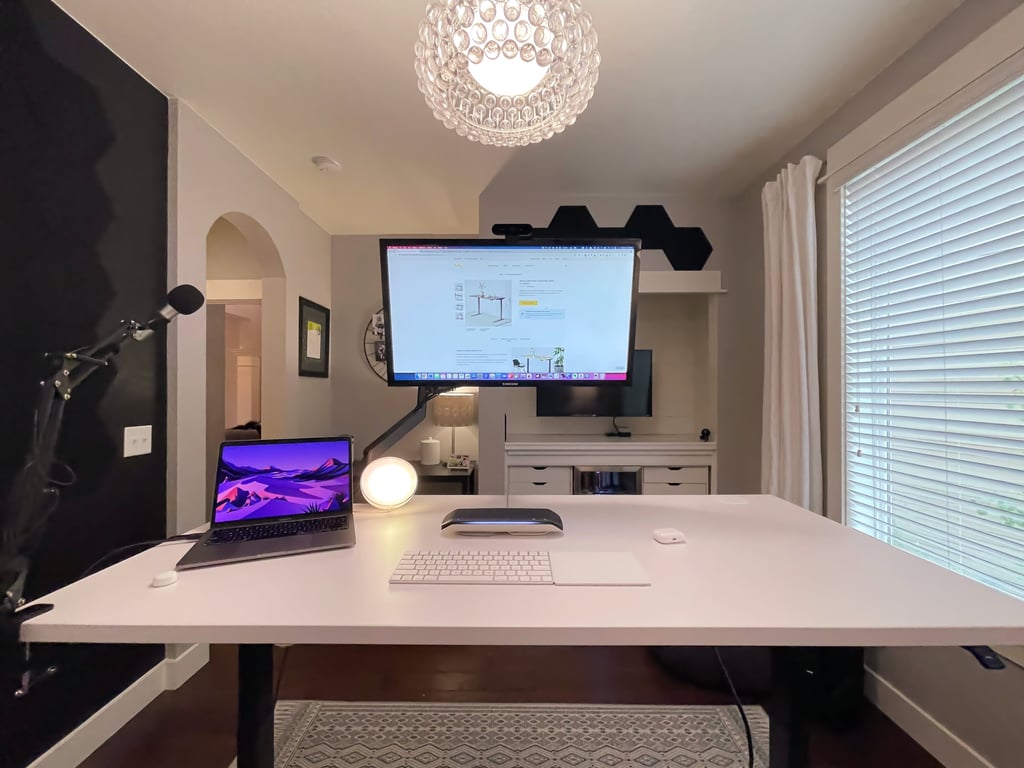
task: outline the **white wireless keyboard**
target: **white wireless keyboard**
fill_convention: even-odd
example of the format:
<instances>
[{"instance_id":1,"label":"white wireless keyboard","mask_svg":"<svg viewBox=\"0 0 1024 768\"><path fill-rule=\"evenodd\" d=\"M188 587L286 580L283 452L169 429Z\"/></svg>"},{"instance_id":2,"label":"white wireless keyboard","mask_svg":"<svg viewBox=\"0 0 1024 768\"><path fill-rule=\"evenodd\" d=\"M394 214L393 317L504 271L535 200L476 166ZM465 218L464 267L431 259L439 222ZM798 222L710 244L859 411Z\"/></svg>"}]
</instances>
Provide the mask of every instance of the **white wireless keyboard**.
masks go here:
<instances>
[{"instance_id":1,"label":"white wireless keyboard","mask_svg":"<svg viewBox=\"0 0 1024 768\"><path fill-rule=\"evenodd\" d=\"M501 551L484 550L480 551L406 551L390 578L390 583L409 583L514 584L554 584L549 556L546 551Z\"/></svg>"}]
</instances>

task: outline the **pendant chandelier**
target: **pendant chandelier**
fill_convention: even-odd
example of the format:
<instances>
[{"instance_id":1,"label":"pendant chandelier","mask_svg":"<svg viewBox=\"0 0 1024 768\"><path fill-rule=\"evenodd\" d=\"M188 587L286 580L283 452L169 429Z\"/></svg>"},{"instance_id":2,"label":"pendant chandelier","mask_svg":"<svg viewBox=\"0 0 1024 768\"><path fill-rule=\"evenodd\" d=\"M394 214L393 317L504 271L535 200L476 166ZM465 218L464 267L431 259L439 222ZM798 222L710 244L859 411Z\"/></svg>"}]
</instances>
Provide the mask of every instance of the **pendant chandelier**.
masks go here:
<instances>
[{"instance_id":1,"label":"pendant chandelier","mask_svg":"<svg viewBox=\"0 0 1024 768\"><path fill-rule=\"evenodd\" d=\"M415 47L415 67L419 88L435 117L450 129L471 140L498 146L521 146L542 141L572 125L586 107L595 89L600 61L596 35L590 15L582 10L582 0L429 0Z\"/></svg>"}]
</instances>

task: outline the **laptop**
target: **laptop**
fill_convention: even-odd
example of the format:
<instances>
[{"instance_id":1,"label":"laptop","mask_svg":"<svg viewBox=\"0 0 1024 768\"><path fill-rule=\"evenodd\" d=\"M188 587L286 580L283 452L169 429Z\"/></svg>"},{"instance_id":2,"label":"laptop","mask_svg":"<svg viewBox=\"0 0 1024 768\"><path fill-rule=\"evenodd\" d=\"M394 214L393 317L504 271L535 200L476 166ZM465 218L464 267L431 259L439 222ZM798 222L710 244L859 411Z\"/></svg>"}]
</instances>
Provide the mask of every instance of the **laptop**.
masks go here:
<instances>
[{"instance_id":1,"label":"laptop","mask_svg":"<svg viewBox=\"0 0 1024 768\"><path fill-rule=\"evenodd\" d=\"M329 438L222 442L219 452L210 528L175 566L178 570L353 546L355 541L352 507L352 439L349 435Z\"/></svg>"}]
</instances>

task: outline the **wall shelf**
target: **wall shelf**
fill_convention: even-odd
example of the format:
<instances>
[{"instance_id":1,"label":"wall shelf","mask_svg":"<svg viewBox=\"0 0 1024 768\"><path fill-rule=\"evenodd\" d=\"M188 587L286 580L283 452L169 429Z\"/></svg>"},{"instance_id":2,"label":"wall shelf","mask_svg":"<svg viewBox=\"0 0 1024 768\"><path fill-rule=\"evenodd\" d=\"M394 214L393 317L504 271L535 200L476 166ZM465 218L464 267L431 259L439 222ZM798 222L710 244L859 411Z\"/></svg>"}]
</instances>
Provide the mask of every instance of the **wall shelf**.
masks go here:
<instances>
[{"instance_id":1,"label":"wall shelf","mask_svg":"<svg viewBox=\"0 0 1024 768\"><path fill-rule=\"evenodd\" d=\"M641 270L639 274L639 293L646 294L666 293L671 294L721 294L725 293L721 286L721 272L712 270L687 271L653 270Z\"/></svg>"}]
</instances>

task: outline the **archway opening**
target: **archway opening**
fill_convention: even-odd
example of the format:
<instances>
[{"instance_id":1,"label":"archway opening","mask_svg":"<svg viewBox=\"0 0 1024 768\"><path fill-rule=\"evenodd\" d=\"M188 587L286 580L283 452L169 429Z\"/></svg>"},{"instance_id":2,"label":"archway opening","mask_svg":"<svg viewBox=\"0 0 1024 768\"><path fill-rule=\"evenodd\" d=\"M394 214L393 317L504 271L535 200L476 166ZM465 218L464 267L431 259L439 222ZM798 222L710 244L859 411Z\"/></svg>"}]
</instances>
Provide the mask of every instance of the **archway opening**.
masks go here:
<instances>
[{"instance_id":1,"label":"archway opening","mask_svg":"<svg viewBox=\"0 0 1024 768\"><path fill-rule=\"evenodd\" d=\"M270 235L256 220L245 214L233 212L218 217L207 233L207 459L209 484L207 499L211 497L219 445L223 440L281 436L284 424L285 328L285 272L279 252Z\"/></svg>"}]
</instances>

